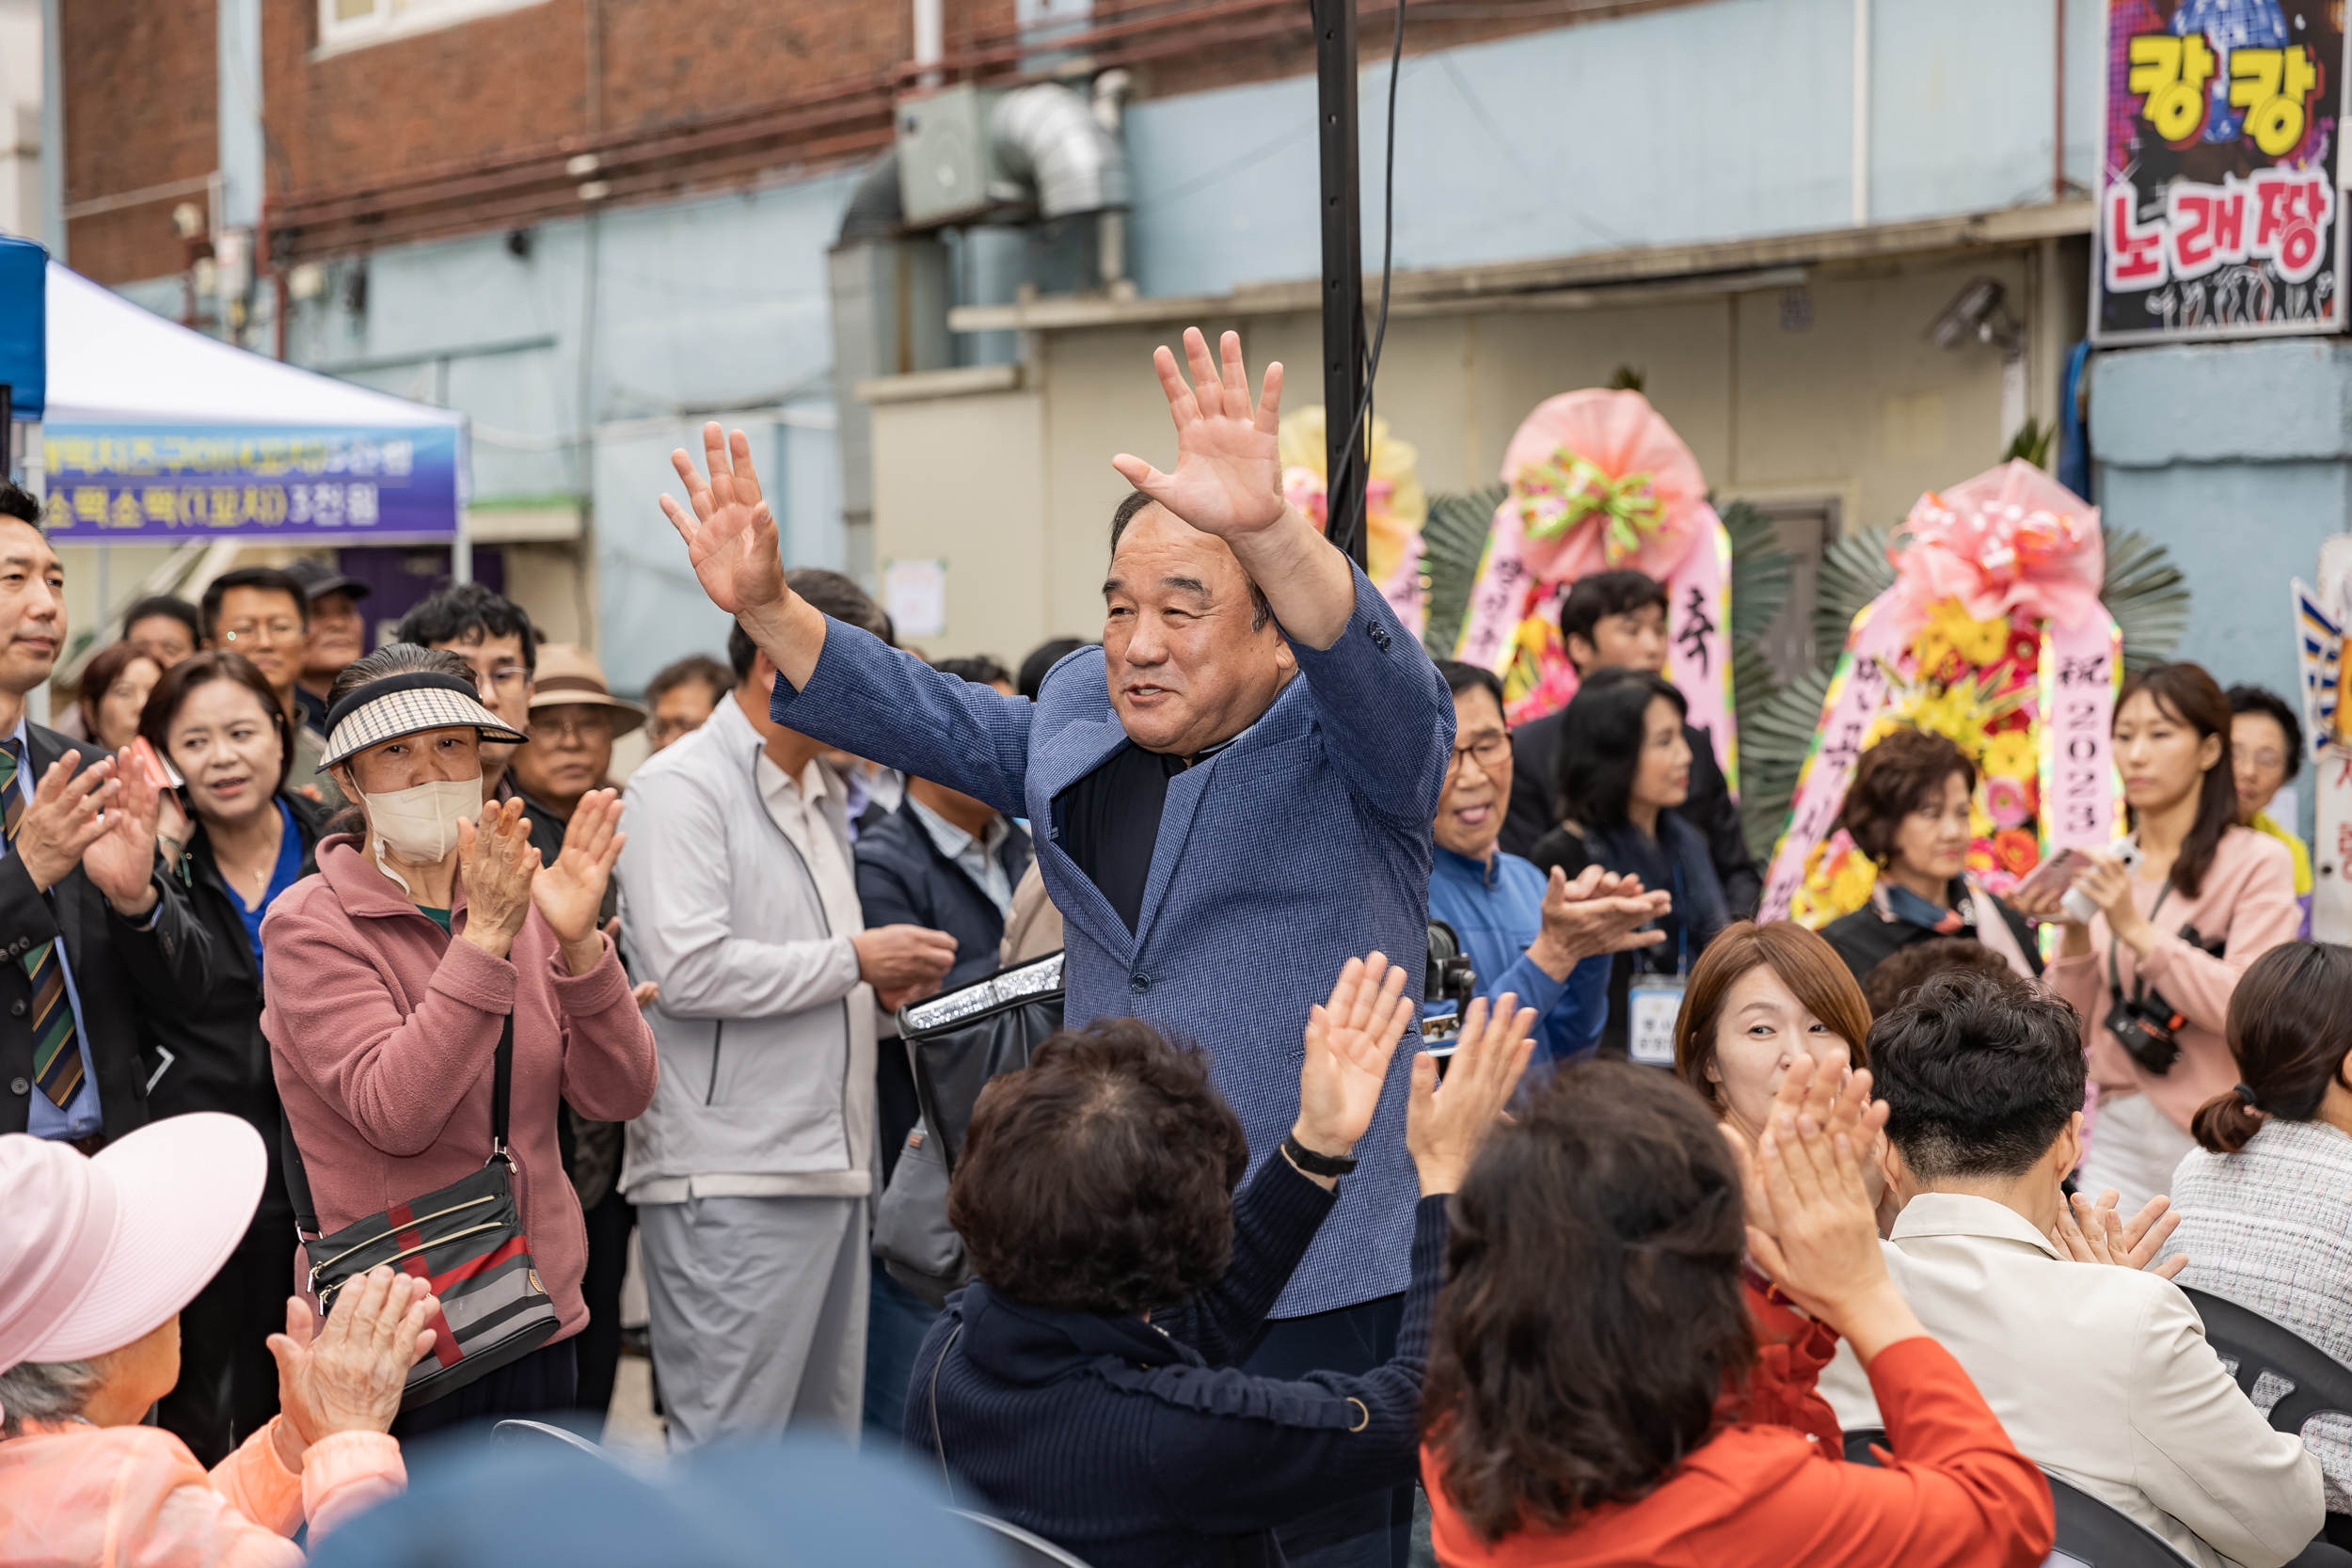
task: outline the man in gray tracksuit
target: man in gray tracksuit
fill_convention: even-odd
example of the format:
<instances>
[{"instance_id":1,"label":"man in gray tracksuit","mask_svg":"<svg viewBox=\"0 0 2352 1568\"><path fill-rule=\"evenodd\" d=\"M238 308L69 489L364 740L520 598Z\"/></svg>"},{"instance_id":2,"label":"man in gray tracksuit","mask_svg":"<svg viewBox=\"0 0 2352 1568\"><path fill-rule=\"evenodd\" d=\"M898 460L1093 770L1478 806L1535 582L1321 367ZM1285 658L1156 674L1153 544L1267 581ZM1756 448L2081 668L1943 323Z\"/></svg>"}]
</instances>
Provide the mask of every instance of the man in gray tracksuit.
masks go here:
<instances>
[{"instance_id":1,"label":"man in gray tracksuit","mask_svg":"<svg viewBox=\"0 0 2352 1568\"><path fill-rule=\"evenodd\" d=\"M814 1419L853 1435L860 1426L868 1285L868 1208L874 1181L876 1007L934 987L955 957L952 938L907 926L865 929L857 900L841 776L818 756L818 745L767 718L774 671L739 629L730 640L739 686L701 728L651 758L628 781L619 876L625 932L640 978L660 984L649 1018L660 1047L660 1082L652 1106L628 1128L622 1187L639 1212L654 1356L674 1450ZM872 602L835 573L796 572L866 619Z\"/></svg>"}]
</instances>

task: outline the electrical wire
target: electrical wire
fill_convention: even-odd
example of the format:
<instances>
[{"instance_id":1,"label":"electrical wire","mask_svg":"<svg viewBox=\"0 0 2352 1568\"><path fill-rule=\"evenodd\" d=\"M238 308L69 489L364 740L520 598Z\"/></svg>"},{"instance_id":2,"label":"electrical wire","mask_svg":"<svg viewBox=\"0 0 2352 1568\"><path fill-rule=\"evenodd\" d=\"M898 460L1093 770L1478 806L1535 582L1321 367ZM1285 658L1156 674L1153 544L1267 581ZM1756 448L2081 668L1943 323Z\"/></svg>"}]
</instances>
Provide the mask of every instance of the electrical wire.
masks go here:
<instances>
[{"instance_id":1,"label":"electrical wire","mask_svg":"<svg viewBox=\"0 0 2352 1568\"><path fill-rule=\"evenodd\" d=\"M1406 0L1395 0L1384 153L1384 230L1379 307L1372 343L1363 367L1364 384L1350 426L1345 449L1347 467L1327 484L1327 496L1336 498L1344 493L1352 498L1369 487L1368 421L1390 309L1392 258L1397 89L1400 78ZM1351 499L1344 515L1350 518L1348 539L1334 541L1352 558L1357 554L1358 508ZM1368 500L1361 523L1368 549Z\"/></svg>"}]
</instances>

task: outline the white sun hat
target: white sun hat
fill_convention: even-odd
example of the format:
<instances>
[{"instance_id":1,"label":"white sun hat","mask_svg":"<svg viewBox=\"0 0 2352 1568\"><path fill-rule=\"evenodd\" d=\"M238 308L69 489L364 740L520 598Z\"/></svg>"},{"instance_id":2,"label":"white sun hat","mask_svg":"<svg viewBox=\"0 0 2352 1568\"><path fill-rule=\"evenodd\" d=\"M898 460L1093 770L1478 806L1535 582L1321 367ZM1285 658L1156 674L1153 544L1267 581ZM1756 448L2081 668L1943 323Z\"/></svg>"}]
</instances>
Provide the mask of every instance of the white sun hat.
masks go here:
<instances>
[{"instance_id":1,"label":"white sun hat","mask_svg":"<svg viewBox=\"0 0 2352 1568\"><path fill-rule=\"evenodd\" d=\"M266 1180L267 1157L262 1137L242 1118L216 1112L167 1117L133 1132L87 1158L65 1144L17 1134L0 1135L0 1370L23 1363L82 1360L135 1342L183 1308L222 1267L246 1233Z\"/></svg>"},{"instance_id":2,"label":"white sun hat","mask_svg":"<svg viewBox=\"0 0 2352 1568\"><path fill-rule=\"evenodd\" d=\"M411 671L384 676L356 689L331 706L326 720L327 742L319 766L321 770L374 745L404 736L446 728L473 728L484 740L523 742L529 737L501 721L480 702L477 689L469 680L436 672Z\"/></svg>"}]
</instances>

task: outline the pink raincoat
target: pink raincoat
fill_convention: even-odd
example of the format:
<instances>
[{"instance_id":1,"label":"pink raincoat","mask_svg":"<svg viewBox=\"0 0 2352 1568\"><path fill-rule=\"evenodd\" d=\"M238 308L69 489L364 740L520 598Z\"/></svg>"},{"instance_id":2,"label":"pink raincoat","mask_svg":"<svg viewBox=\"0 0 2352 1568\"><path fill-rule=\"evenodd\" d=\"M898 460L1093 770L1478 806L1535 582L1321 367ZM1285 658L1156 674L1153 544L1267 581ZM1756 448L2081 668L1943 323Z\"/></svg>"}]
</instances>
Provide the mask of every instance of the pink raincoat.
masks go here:
<instances>
[{"instance_id":1,"label":"pink raincoat","mask_svg":"<svg viewBox=\"0 0 2352 1568\"><path fill-rule=\"evenodd\" d=\"M306 1560L289 1538L307 1520L312 1541L405 1488L405 1473L397 1440L377 1433L342 1433L309 1447L299 1474L286 1470L274 1448L275 1418L208 1475L178 1436L141 1425L103 1428L78 1423L27 1423L24 1435L0 1443L0 1563L81 1568L295 1568Z\"/></svg>"}]
</instances>

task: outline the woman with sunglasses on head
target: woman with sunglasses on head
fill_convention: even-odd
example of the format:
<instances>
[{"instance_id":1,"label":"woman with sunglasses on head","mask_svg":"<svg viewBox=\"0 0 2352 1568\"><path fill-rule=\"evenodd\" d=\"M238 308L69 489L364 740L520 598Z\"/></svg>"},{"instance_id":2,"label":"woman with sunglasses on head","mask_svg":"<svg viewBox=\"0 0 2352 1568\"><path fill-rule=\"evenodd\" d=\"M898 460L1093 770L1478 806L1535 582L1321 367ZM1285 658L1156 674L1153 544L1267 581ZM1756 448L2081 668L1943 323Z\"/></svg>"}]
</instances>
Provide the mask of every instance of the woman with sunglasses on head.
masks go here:
<instances>
[{"instance_id":1,"label":"woman with sunglasses on head","mask_svg":"<svg viewBox=\"0 0 2352 1568\"><path fill-rule=\"evenodd\" d=\"M403 1414L393 1433L407 1437L475 1418L568 1408L576 1393L575 1337L586 1323L582 1214L556 1148L560 1101L598 1120L628 1120L645 1110L656 1084L656 1047L596 911L622 845L612 792L590 791L574 811L558 860L543 868L517 800L485 804L481 741L522 738L479 702L470 670L453 652L394 643L346 667L332 689L326 760L354 804L317 848L318 869L273 905L262 927L269 981L263 1018L281 1097L322 1234L332 1234L483 1172L495 1150L505 1156L532 1277L501 1286L556 1320L550 1338L479 1378ZM500 1055L511 1058L511 1094L495 1082ZM501 1103L510 1118L504 1142L495 1131Z\"/></svg>"},{"instance_id":2,"label":"woman with sunglasses on head","mask_svg":"<svg viewBox=\"0 0 2352 1568\"><path fill-rule=\"evenodd\" d=\"M282 1323L292 1216L279 1153L280 1109L262 1020L261 922L272 900L315 868L314 848L326 825L327 809L296 792L289 721L263 674L239 653L207 650L166 671L141 713L137 736L185 780L184 788L161 797L156 834L162 860L204 935L195 950L205 982L176 988L172 959L155 944L125 944L150 988L174 992L175 1006L144 1012L145 1046L161 1066L148 1098L154 1117L209 1110L239 1117L258 1132L269 1152L270 1174L244 1242L182 1314L185 1324L181 1379L159 1406L159 1420L207 1465L216 1464L277 1409L277 1375L265 1340Z\"/></svg>"},{"instance_id":3,"label":"woman with sunglasses on head","mask_svg":"<svg viewBox=\"0 0 2352 1568\"><path fill-rule=\"evenodd\" d=\"M2059 889L2021 890L2011 900L2026 915L2063 921L2060 943L2044 982L2080 1014L2099 1097L2097 1123L2077 1178L2085 1191L2117 1188L2124 1213L2169 1191L2175 1168L2195 1145L2187 1131L2197 1110L2237 1080L2222 1033L2238 979L2261 955L2294 937L2299 922L2289 853L2275 838L2238 825L2239 799L2233 768L2231 707L2222 690L2201 666L2176 662L2143 671L2126 682L2112 721L2114 758L2130 811L2136 865L2122 852L2094 853L2072 884L2095 909L2088 924L2063 909Z\"/></svg>"}]
</instances>

